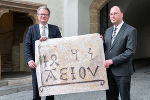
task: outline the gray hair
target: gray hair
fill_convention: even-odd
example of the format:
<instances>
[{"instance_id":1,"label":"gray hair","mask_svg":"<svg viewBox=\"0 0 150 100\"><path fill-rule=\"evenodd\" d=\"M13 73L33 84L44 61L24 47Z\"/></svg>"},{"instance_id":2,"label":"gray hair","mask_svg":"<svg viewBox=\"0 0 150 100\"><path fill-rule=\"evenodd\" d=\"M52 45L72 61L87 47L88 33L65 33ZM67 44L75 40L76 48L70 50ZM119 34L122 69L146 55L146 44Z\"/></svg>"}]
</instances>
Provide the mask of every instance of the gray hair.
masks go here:
<instances>
[{"instance_id":1,"label":"gray hair","mask_svg":"<svg viewBox=\"0 0 150 100\"><path fill-rule=\"evenodd\" d=\"M37 14L39 14L39 10L42 9L44 9L48 11L50 16L50 11L48 7L46 6L40 6L37 10Z\"/></svg>"}]
</instances>

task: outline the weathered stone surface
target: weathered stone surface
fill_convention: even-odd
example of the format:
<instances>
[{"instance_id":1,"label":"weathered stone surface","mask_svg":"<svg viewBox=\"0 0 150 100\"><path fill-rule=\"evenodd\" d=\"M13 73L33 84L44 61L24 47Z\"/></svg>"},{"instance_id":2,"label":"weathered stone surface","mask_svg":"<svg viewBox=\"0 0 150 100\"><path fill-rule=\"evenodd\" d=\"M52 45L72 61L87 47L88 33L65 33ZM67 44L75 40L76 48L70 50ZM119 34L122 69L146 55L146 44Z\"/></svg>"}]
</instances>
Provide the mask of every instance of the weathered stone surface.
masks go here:
<instances>
[{"instance_id":1,"label":"weathered stone surface","mask_svg":"<svg viewBox=\"0 0 150 100\"><path fill-rule=\"evenodd\" d=\"M38 81L39 93L41 96L54 95L71 93L82 92L93 91L104 90L108 89L106 70L103 66L104 64L104 59L103 42L99 34L95 33L96 34L90 34L78 36L69 37L52 39L48 39L47 41L41 42L39 40L35 42L35 49L36 47L35 54L35 59L37 66L36 70L37 76Z\"/></svg>"}]
</instances>

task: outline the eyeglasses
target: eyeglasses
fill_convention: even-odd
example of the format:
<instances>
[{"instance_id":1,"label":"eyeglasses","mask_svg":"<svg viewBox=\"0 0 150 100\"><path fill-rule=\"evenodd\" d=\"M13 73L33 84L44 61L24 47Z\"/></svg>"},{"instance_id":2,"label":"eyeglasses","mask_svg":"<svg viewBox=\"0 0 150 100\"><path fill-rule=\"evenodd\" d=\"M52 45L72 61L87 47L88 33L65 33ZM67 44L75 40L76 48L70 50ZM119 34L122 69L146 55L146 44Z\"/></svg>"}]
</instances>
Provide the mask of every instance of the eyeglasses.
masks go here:
<instances>
[{"instance_id":1,"label":"eyeglasses","mask_svg":"<svg viewBox=\"0 0 150 100\"><path fill-rule=\"evenodd\" d=\"M49 16L49 14L39 14L37 15L44 16Z\"/></svg>"},{"instance_id":2,"label":"eyeglasses","mask_svg":"<svg viewBox=\"0 0 150 100\"><path fill-rule=\"evenodd\" d=\"M120 13L116 12L114 13L110 13L110 16L114 16L113 15L115 16Z\"/></svg>"}]
</instances>

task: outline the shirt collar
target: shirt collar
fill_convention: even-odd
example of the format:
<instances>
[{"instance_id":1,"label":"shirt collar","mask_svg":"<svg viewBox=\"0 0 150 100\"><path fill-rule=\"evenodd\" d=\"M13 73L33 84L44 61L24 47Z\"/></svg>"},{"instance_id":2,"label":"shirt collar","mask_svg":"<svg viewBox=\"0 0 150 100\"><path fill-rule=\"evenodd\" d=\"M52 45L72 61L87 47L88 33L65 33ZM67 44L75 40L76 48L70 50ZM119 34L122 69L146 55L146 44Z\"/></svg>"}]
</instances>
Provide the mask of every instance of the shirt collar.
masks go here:
<instances>
[{"instance_id":1,"label":"shirt collar","mask_svg":"<svg viewBox=\"0 0 150 100\"><path fill-rule=\"evenodd\" d=\"M43 25L41 24L39 24L39 26L41 29ZM45 27L48 28L48 24L46 24Z\"/></svg>"},{"instance_id":2,"label":"shirt collar","mask_svg":"<svg viewBox=\"0 0 150 100\"><path fill-rule=\"evenodd\" d=\"M122 26L124 22L123 20L117 27L116 27L118 31L119 28L119 31ZM115 26L114 24L114 28L115 30Z\"/></svg>"}]
</instances>

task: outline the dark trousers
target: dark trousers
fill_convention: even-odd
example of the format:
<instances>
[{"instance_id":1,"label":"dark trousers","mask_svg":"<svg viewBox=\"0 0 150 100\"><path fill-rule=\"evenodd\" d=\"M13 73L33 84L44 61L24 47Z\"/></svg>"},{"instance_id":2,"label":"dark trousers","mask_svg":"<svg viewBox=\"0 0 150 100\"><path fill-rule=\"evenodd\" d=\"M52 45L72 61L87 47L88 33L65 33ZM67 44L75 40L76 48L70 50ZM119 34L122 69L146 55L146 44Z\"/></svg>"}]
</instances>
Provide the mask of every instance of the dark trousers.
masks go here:
<instances>
[{"instance_id":1,"label":"dark trousers","mask_svg":"<svg viewBox=\"0 0 150 100\"><path fill-rule=\"evenodd\" d=\"M111 71L111 69L108 69L107 72L108 82L109 86L109 90L106 90L106 100L119 100L118 96L119 98L119 92L120 94L121 100L130 100L130 90L131 76L114 76Z\"/></svg>"},{"instance_id":2,"label":"dark trousers","mask_svg":"<svg viewBox=\"0 0 150 100\"><path fill-rule=\"evenodd\" d=\"M41 97L39 95L38 87L36 74L36 70L35 69L31 69L32 73L32 80L33 94L33 100L41 100ZM46 96L46 100L54 100L54 96Z\"/></svg>"}]
</instances>

